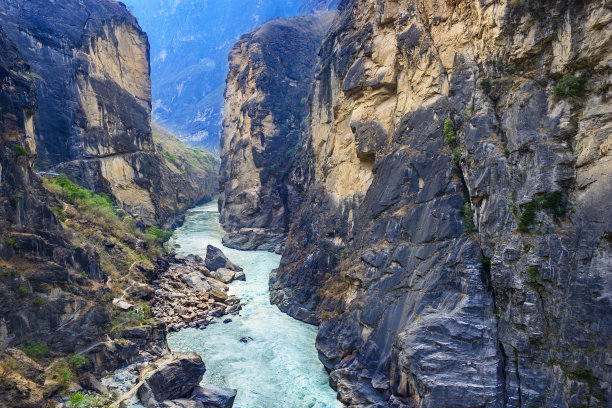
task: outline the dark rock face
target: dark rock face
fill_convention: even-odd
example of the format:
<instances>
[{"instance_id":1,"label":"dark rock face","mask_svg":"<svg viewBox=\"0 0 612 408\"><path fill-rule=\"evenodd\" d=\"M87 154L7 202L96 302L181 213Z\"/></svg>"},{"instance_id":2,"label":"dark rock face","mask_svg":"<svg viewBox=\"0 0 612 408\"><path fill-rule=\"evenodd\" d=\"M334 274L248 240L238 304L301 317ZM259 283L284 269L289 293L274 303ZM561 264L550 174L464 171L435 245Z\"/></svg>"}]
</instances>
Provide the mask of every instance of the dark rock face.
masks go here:
<instances>
[{"instance_id":1,"label":"dark rock face","mask_svg":"<svg viewBox=\"0 0 612 408\"><path fill-rule=\"evenodd\" d=\"M431 2L355 0L341 3L340 12L322 46L310 106L311 125L301 142L309 153L291 172L306 185L307 192L287 238L281 264L270 280L272 302L294 317L320 326L316 346L342 402L351 406L456 407L606 406L612 399L610 369L612 329L609 276L612 264L611 221L604 214L612 197L609 132L612 121L607 84L612 77L607 49L612 45L612 32L598 10L610 8L597 0L570 6L563 2L511 5L501 2L444 4ZM556 17L566 19L567 25L554 23Z\"/></svg>"},{"instance_id":2,"label":"dark rock face","mask_svg":"<svg viewBox=\"0 0 612 408\"><path fill-rule=\"evenodd\" d=\"M224 127L221 145L220 193L219 203L222 225L228 233L224 240L226 246L242 249L261 249L280 252L292 215L292 209L297 207L301 199L301 194L290 181L289 172L291 162L304 147L297 142L307 122L307 98L320 44L332 18L332 14L327 13L314 16L272 21L245 35L233 46L229 59L230 68L225 95Z\"/></svg>"},{"instance_id":3,"label":"dark rock face","mask_svg":"<svg viewBox=\"0 0 612 408\"><path fill-rule=\"evenodd\" d=\"M207 385L205 386L199 386L195 388L191 399L198 402L202 403L204 407L219 408L232 408L234 400L237 394L237 390L220 387L212 385Z\"/></svg>"},{"instance_id":4,"label":"dark rock face","mask_svg":"<svg viewBox=\"0 0 612 408\"><path fill-rule=\"evenodd\" d=\"M206 267L212 271L216 271L222 268L228 269L234 271L242 271L242 268L233 264L225 255L222 250L218 248L208 244L205 260L204 260Z\"/></svg>"},{"instance_id":5,"label":"dark rock face","mask_svg":"<svg viewBox=\"0 0 612 408\"><path fill-rule=\"evenodd\" d=\"M142 217L146 222L162 224L167 227L173 224L183 211L204 198L211 198L216 192L216 183L205 183L190 192L188 178L171 171L153 142L150 123L151 101L148 39L135 19L122 4L108 0L66 1L59 7L46 1L1 0L0 24L30 66L30 79L36 90L38 110L28 113L29 128L36 143L36 162L39 170L66 173L90 190L110 193L131 215Z\"/></svg>"},{"instance_id":6,"label":"dark rock face","mask_svg":"<svg viewBox=\"0 0 612 408\"><path fill-rule=\"evenodd\" d=\"M87 301L87 296L95 296L88 288L69 290L70 268L90 274L92 279L100 279L96 262L85 251L70 252L71 244L63 237L61 226L48 206L52 206L39 178L32 171L31 166L36 154L36 143L33 137L32 119L37 107L37 101L26 62L4 32L0 30L0 136L0 259L3 265L16 255L25 267L21 274L12 268L4 266L0 285L0 344L4 345L23 341L34 333L43 333L47 343L65 351L73 351L76 347L86 344L100 334L104 324L108 323L109 317L103 308ZM44 310L32 304L31 293L48 294L53 286L60 290L53 296L43 296Z\"/></svg>"},{"instance_id":7,"label":"dark rock face","mask_svg":"<svg viewBox=\"0 0 612 408\"><path fill-rule=\"evenodd\" d=\"M141 379L143 383L138 390L138 396L143 404L148 408L156 408L160 402L188 397L190 396L196 387L201 381L206 369L202 359L196 354L187 354L175 353L158 360L141 375Z\"/></svg>"}]
</instances>

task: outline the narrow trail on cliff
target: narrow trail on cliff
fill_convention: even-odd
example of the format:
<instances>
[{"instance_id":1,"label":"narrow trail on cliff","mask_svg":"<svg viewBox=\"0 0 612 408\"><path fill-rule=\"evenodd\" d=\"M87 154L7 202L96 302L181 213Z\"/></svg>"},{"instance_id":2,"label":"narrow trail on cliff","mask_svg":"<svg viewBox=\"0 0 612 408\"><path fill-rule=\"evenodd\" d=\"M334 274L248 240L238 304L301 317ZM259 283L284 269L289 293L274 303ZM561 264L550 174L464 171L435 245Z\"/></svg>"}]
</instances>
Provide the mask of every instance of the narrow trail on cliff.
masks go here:
<instances>
[{"instance_id":1,"label":"narrow trail on cliff","mask_svg":"<svg viewBox=\"0 0 612 408\"><path fill-rule=\"evenodd\" d=\"M340 407L335 394L329 385L329 377L319 360L315 347L316 327L295 320L279 311L277 307L270 305L268 285L269 273L280 264L280 255L261 251L241 251L223 247L221 241L224 232L220 227L216 201L196 208L188 212L183 226L176 230L170 244L179 244L178 253L205 256L206 246L210 244L222 249L231 261L245 269L246 282L235 282L230 285L230 294L236 294L245 305L239 316L233 316L231 323L223 323L224 317L204 330L194 329L185 329L169 335L168 342L172 351L179 352L193 351L201 355L207 368L203 382L238 389L234 408L259 407L263 408L290 407L294 408L311 407Z\"/></svg>"}]
</instances>

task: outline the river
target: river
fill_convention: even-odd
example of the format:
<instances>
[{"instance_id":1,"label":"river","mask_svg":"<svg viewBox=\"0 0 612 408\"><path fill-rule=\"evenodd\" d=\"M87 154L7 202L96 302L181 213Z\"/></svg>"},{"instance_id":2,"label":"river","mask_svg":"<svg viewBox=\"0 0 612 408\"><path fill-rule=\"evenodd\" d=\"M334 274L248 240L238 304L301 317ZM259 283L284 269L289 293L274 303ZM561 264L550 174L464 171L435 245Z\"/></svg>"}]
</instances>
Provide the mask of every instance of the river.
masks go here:
<instances>
[{"instance_id":1,"label":"river","mask_svg":"<svg viewBox=\"0 0 612 408\"><path fill-rule=\"evenodd\" d=\"M260 251L239 251L222 246L221 240L224 233L220 226L216 202L212 202L188 211L184 225L177 229L170 241L170 245L178 244L177 254L197 254L204 257L208 244L221 248L230 260L245 269L246 281L230 283L230 293L238 296L244 304L239 316L228 316L233 320L226 324L222 322L227 316L204 329L185 329L169 335L168 342L172 351L194 351L203 358L207 369L203 382L238 389L238 394L234 404L234 408L304 408L341 407L334 392L329 385L329 376L318 359L315 347L316 327L294 320L269 303L268 279L270 271L279 266L280 256L272 253ZM240 342L241 337L254 339L246 343Z\"/></svg>"}]
</instances>

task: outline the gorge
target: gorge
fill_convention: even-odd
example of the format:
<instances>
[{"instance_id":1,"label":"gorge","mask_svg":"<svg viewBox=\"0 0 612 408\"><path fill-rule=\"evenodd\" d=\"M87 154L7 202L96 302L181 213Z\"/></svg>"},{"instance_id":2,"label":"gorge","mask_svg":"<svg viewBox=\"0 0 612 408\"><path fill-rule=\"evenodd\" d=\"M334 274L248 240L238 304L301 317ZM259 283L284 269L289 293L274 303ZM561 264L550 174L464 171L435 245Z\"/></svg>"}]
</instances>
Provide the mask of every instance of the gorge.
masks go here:
<instances>
[{"instance_id":1,"label":"gorge","mask_svg":"<svg viewBox=\"0 0 612 408\"><path fill-rule=\"evenodd\" d=\"M251 1L213 5L205 0L143 1L85 0L0 0L0 407L105 407L139 399L146 407L332 407L612 407L612 101L612 3L605 0L483 0L478 2L425 0ZM177 133L177 137L152 121L152 114ZM205 146L219 157L182 141Z\"/></svg>"}]
</instances>

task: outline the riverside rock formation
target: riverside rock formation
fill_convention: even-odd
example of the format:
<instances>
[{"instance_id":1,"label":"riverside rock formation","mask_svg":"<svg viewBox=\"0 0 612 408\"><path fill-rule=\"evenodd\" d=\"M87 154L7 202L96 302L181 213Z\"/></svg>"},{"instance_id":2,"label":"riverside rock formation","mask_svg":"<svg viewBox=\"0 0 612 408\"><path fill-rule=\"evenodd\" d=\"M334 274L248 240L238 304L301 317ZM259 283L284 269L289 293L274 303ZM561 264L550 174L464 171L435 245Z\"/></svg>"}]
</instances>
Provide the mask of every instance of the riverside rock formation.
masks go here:
<instances>
[{"instance_id":1,"label":"riverside rock formation","mask_svg":"<svg viewBox=\"0 0 612 408\"><path fill-rule=\"evenodd\" d=\"M167 353L165 325L152 320L149 303L155 294L151 285L163 260L163 231L143 233L144 225L156 223L166 227L179 222L185 208L214 193L216 162L203 153L185 148L177 150L173 139L161 135L154 147L150 126L150 106L147 39L134 20L116 1L72 1L55 4L45 1L0 1L0 407L49 407L71 390L105 391L96 378L129 363L151 361ZM37 174L43 170L64 172L81 186L62 176ZM170 163L177 156L185 159L178 167ZM114 199L90 190L111 193ZM196 177L211 177L196 184Z\"/></svg>"},{"instance_id":2,"label":"riverside rock formation","mask_svg":"<svg viewBox=\"0 0 612 408\"><path fill-rule=\"evenodd\" d=\"M169 170L161 154L156 151L150 128L151 106L149 48L147 37L134 18L121 3L109 0L96 1L92 0L63 2L61 7L47 1L1 0L0 5L0 24L30 66L30 79L36 90L39 106L29 119L36 144L36 162L39 170L66 173L89 189L110 193L125 210L151 224L172 225L185 210L205 197L211 197L215 192L215 183L206 183L194 190L182 176Z\"/></svg>"},{"instance_id":3,"label":"riverside rock formation","mask_svg":"<svg viewBox=\"0 0 612 408\"><path fill-rule=\"evenodd\" d=\"M228 75L225 95L226 101L221 149L220 190L219 204L221 215L220 221L227 233L223 240L226 246L243 249L260 249L280 252L292 215L292 210L300 205L301 193L290 182L289 175L292 159L303 147L297 142L308 121L307 96L322 39L332 21L334 13L323 13L312 16L274 20L243 36L233 47L229 57L230 71Z\"/></svg>"},{"instance_id":4,"label":"riverside rock formation","mask_svg":"<svg viewBox=\"0 0 612 408\"><path fill-rule=\"evenodd\" d=\"M515 1L451 2L399 0L345 0L322 46L310 104L310 126L301 143L308 152L292 171L292 178L308 192L290 230L279 270L271 278L272 301L295 318L320 325L316 346L342 402L357 407L545 407L608 406L612 400L612 284L612 223L609 210L612 197L612 119L610 87L612 80L612 9L609 1Z\"/></svg>"}]
</instances>

